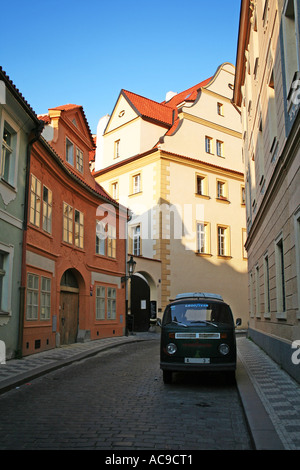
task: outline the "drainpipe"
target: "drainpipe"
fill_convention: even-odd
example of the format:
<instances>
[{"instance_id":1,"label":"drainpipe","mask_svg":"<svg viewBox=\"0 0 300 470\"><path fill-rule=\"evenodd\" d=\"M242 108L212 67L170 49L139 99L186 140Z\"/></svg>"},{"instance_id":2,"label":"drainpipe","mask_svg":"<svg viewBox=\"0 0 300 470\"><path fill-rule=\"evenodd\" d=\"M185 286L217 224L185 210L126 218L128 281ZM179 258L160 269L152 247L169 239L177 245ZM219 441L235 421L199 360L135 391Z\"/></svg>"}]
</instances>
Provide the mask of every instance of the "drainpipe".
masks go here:
<instances>
[{"instance_id":1,"label":"drainpipe","mask_svg":"<svg viewBox=\"0 0 300 470\"><path fill-rule=\"evenodd\" d=\"M26 160L26 167L25 190L24 204L23 227L22 253L21 276L20 296L19 315L18 348L17 346L16 356L18 359L22 357L23 329L24 325L25 292L26 284L26 255L27 237L28 215L29 190L30 186L30 172L31 152L33 144L40 138L42 132L44 127L44 122L39 120L39 124L33 130L33 137L29 141L27 145Z\"/></svg>"}]
</instances>

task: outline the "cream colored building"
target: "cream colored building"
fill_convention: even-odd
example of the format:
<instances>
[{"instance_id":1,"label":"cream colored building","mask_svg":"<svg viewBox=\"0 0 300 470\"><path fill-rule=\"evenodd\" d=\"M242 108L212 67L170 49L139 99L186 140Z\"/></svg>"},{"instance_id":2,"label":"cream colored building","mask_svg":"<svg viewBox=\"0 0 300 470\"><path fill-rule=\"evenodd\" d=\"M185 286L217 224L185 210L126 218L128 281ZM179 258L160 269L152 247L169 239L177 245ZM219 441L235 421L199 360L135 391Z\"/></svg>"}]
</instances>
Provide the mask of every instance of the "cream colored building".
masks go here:
<instances>
[{"instance_id":1,"label":"cream colored building","mask_svg":"<svg viewBox=\"0 0 300 470\"><path fill-rule=\"evenodd\" d=\"M300 152L299 146L300 138L299 128L300 76L300 5L299 0L242 0L238 44L234 101L241 108L243 127L243 150L245 165L247 228L248 235L246 244L249 266L249 308L250 324L249 335L299 381L300 375L299 367L300 327L300 179L299 174Z\"/></svg>"},{"instance_id":2,"label":"cream colored building","mask_svg":"<svg viewBox=\"0 0 300 470\"><path fill-rule=\"evenodd\" d=\"M214 76L180 93L169 93L162 104L122 89L103 134L97 134L97 146L94 178L114 197L133 212L129 223L128 252L133 255L137 263L135 272L150 285L150 300L156 301L156 313L160 316L167 303L179 293L204 291L220 293L231 306L235 317L243 317L243 327L247 327L247 261L244 248L246 228L244 196L244 167L241 148L242 138L240 113L232 103L235 68L232 64L225 63L218 68Z\"/></svg>"}]
</instances>

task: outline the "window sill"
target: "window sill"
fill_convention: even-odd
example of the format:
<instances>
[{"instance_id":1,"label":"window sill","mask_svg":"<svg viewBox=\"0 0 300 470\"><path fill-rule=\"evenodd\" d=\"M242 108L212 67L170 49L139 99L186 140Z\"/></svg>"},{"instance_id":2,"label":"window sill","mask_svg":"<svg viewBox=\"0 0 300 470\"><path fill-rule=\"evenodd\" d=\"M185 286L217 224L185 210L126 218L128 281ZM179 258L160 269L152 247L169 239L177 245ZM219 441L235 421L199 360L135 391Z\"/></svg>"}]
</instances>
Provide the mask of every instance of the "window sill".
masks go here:
<instances>
[{"instance_id":1,"label":"window sill","mask_svg":"<svg viewBox=\"0 0 300 470\"><path fill-rule=\"evenodd\" d=\"M207 253L195 252L196 256L205 257L211 257L214 256L210 253Z\"/></svg>"},{"instance_id":2,"label":"window sill","mask_svg":"<svg viewBox=\"0 0 300 470\"><path fill-rule=\"evenodd\" d=\"M232 256L228 255L217 255L218 260L219 259L228 260L232 259Z\"/></svg>"},{"instance_id":3,"label":"window sill","mask_svg":"<svg viewBox=\"0 0 300 470\"><path fill-rule=\"evenodd\" d=\"M133 193L128 195L128 197L138 196L138 195L142 194L142 191L138 191L140 192Z\"/></svg>"},{"instance_id":4,"label":"window sill","mask_svg":"<svg viewBox=\"0 0 300 470\"><path fill-rule=\"evenodd\" d=\"M208 200L211 199L210 196L206 195L198 194L200 193L195 193L195 196L201 198Z\"/></svg>"},{"instance_id":5,"label":"window sill","mask_svg":"<svg viewBox=\"0 0 300 470\"><path fill-rule=\"evenodd\" d=\"M217 196L216 201L219 202L227 204L230 204L230 201L226 198L218 198Z\"/></svg>"},{"instance_id":6,"label":"window sill","mask_svg":"<svg viewBox=\"0 0 300 470\"><path fill-rule=\"evenodd\" d=\"M0 311L0 317L10 317L11 315L11 313L9 312L4 311Z\"/></svg>"},{"instance_id":7,"label":"window sill","mask_svg":"<svg viewBox=\"0 0 300 470\"><path fill-rule=\"evenodd\" d=\"M286 320L287 318L287 312L285 311L283 312L277 312L276 315L276 319L279 320Z\"/></svg>"},{"instance_id":8,"label":"window sill","mask_svg":"<svg viewBox=\"0 0 300 470\"><path fill-rule=\"evenodd\" d=\"M0 180L2 184L6 186L6 187L12 191L16 192L17 191L16 187L11 184L5 180L5 179L1 177Z\"/></svg>"}]
</instances>

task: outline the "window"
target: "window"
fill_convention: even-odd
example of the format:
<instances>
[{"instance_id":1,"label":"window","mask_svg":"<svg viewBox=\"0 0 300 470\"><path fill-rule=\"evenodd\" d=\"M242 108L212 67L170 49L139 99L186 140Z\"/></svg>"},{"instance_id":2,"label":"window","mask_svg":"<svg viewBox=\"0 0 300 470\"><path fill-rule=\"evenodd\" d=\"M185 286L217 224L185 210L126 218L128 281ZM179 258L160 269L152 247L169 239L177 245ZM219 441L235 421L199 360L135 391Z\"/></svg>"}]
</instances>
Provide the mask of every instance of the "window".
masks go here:
<instances>
[{"instance_id":1,"label":"window","mask_svg":"<svg viewBox=\"0 0 300 470\"><path fill-rule=\"evenodd\" d=\"M229 227L225 226L218 226L217 230L218 236L218 255L221 256L230 256L229 234Z\"/></svg>"},{"instance_id":2,"label":"window","mask_svg":"<svg viewBox=\"0 0 300 470\"><path fill-rule=\"evenodd\" d=\"M66 139L66 161L72 165L74 165L74 146L72 142L67 138Z\"/></svg>"},{"instance_id":3,"label":"window","mask_svg":"<svg viewBox=\"0 0 300 470\"><path fill-rule=\"evenodd\" d=\"M4 304L3 300L4 296L4 279L6 274L5 267L5 253L1 252L0 253L0 311L3 311L4 309Z\"/></svg>"},{"instance_id":4,"label":"window","mask_svg":"<svg viewBox=\"0 0 300 470\"><path fill-rule=\"evenodd\" d=\"M107 240L107 254L109 257L116 258L116 228L110 225L108 225Z\"/></svg>"},{"instance_id":5,"label":"window","mask_svg":"<svg viewBox=\"0 0 300 470\"><path fill-rule=\"evenodd\" d=\"M212 146L213 139L209 137L206 136L205 139L205 150L207 153L211 153L212 155L213 151L213 144Z\"/></svg>"},{"instance_id":6,"label":"window","mask_svg":"<svg viewBox=\"0 0 300 470\"><path fill-rule=\"evenodd\" d=\"M217 198L220 199L227 199L227 187L226 182L218 180L217 181Z\"/></svg>"},{"instance_id":7,"label":"window","mask_svg":"<svg viewBox=\"0 0 300 470\"><path fill-rule=\"evenodd\" d=\"M39 227L40 225L41 200L41 182L33 175L31 175L31 187L30 208L30 223L34 224L34 225Z\"/></svg>"},{"instance_id":8,"label":"window","mask_svg":"<svg viewBox=\"0 0 300 470\"><path fill-rule=\"evenodd\" d=\"M136 225L138 226L132 227L132 254L138 256L141 254L141 240L140 225Z\"/></svg>"},{"instance_id":9,"label":"window","mask_svg":"<svg viewBox=\"0 0 300 470\"><path fill-rule=\"evenodd\" d=\"M222 141L218 140L216 142L216 146L217 156L223 157L224 156L223 153L224 153L223 151L224 143Z\"/></svg>"},{"instance_id":10,"label":"window","mask_svg":"<svg viewBox=\"0 0 300 470\"><path fill-rule=\"evenodd\" d=\"M264 313L265 317L268 317L270 313L270 292L269 273L269 259L267 253L264 257L264 302L265 306L264 309Z\"/></svg>"},{"instance_id":11,"label":"window","mask_svg":"<svg viewBox=\"0 0 300 470\"><path fill-rule=\"evenodd\" d=\"M269 151L273 153L276 140L277 132L277 113L275 97L274 74L274 72L272 71L268 86L268 114L269 136Z\"/></svg>"},{"instance_id":12,"label":"window","mask_svg":"<svg viewBox=\"0 0 300 470\"><path fill-rule=\"evenodd\" d=\"M83 173L83 152L78 148L76 148L76 166L77 170Z\"/></svg>"},{"instance_id":13,"label":"window","mask_svg":"<svg viewBox=\"0 0 300 470\"><path fill-rule=\"evenodd\" d=\"M104 320L105 318L105 287L101 286L97 286L96 289L96 319L99 320Z\"/></svg>"},{"instance_id":14,"label":"window","mask_svg":"<svg viewBox=\"0 0 300 470\"><path fill-rule=\"evenodd\" d=\"M120 140L118 140L114 142L114 158L118 158L120 155Z\"/></svg>"},{"instance_id":15,"label":"window","mask_svg":"<svg viewBox=\"0 0 300 470\"><path fill-rule=\"evenodd\" d=\"M112 183L111 188L112 196L114 199L118 199L118 184L119 183L116 182Z\"/></svg>"},{"instance_id":16,"label":"window","mask_svg":"<svg viewBox=\"0 0 300 470\"><path fill-rule=\"evenodd\" d=\"M28 273L27 278L27 296L26 315L26 319L29 320L37 320L38 318L38 302L39 280L39 276L38 276L34 274Z\"/></svg>"},{"instance_id":17,"label":"window","mask_svg":"<svg viewBox=\"0 0 300 470\"><path fill-rule=\"evenodd\" d=\"M284 254L283 239L281 235L275 243L275 252L276 274L276 281L277 303L277 316L280 317L284 313L286 309L285 290L285 275Z\"/></svg>"},{"instance_id":18,"label":"window","mask_svg":"<svg viewBox=\"0 0 300 470\"><path fill-rule=\"evenodd\" d=\"M43 320L49 320L50 318L51 304L51 279L46 277L41 276L41 286L40 307L40 319Z\"/></svg>"},{"instance_id":19,"label":"window","mask_svg":"<svg viewBox=\"0 0 300 470\"><path fill-rule=\"evenodd\" d=\"M96 254L105 255L106 253L105 249L106 241L106 237L105 226L103 222L101 221L96 221Z\"/></svg>"},{"instance_id":20,"label":"window","mask_svg":"<svg viewBox=\"0 0 300 470\"><path fill-rule=\"evenodd\" d=\"M245 186L241 186L241 204L244 205L246 204L246 197Z\"/></svg>"},{"instance_id":21,"label":"window","mask_svg":"<svg viewBox=\"0 0 300 470\"><path fill-rule=\"evenodd\" d=\"M1 169L0 167L1 174L1 178L5 181L11 185L14 185L15 175L16 146L16 139L17 135L15 131L10 127L8 123L4 122L3 136L2 140L1 163Z\"/></svg>"},{"instance_id":22,"label":"window","mask_svg":"<svg viewBox=\"0 0 300 470\"><path fill-rule=\"evenodd\" d=\"M117 289L108 287L107 290L107 319L113 320L116 319L116 290Z\"/></svg>"},{"instance_id":23,"label":"window","mask_svg":"<svg viewBox=\"0 0 300 470\"><path fill-rule=\"evenodd\" d=\"M84 242L83 244L84 236L84 217L83 213L75 209L74 220L75 218L74 236L75 240L74 241L76 246L80 248L83 248Z\"/></svg>"},{"instance_id":24,"label":"window","mask_svg":"<svg viewBox=\"0 0 300 470\"><path fill-rule=\"evenodd\" d=\"M96 286L96 320L116 320L116 289L112 287Z\"/></svg>"},{"instance_id":25,"label":"window","mask_svg":"<svg viewBox=\"0 0 300 470\"><path fill-rule=\"evenodd\" d=\"M299 39L297 34L296 17L295 12L297 11L295 7L296 1L292 0L287 0L285 9L282 17L283 31L284 53L285 76L286 82L286 94L289 95L291 88L292 84L296 77L296 72L299 72L299 59L300 61L299 52Z\"/></svg>"},{"instance_id":26,"label":"window","mask_svg":"<svg viewBox=\"0 0 300 470\"><path fill-rule=\"evenodd\" d=\"M112 258L116 258L116 227L109 225L105 226L105 224L101 221L96 221L96 254L107 256Z\"/></svg>"},{"instance_id":27,"label":"window","mask_svg":"<svg viewBox=\"0 0 300 470\"><path fill-rule=\"evenodd\" d=\"M63 241L64 241L71 244L73 243L73 208L67 204L63 202Z\"/></svg>"},{"instance_id":28,"label":"window","mask_svg":"<svg viewBox=\"0 0 300 470\"><path fill-rule=\"evenodd\" d=\"M196 178L196 193L197 195L206 196L208 195L208 188L207 177L203 175L197 175Z\"/></svg>"},{"instance_id":29,"label":"window","mask_svg":"<svg viewBox=\"0 0 300 470\"><path fill-rule=\"evenodd\" d=\"M247 231L246 229L242 229L242 255L243 259L247 259L247 252L245 246L247 239Z\"/></svg>"},{"instance_id":30,"label":"window","mask_svg":"<svg viewBox=\"0 0 300 470\"><path fill-rule=\"evenodd\" d=\"M139 193L141 190L141 175L139 174L133 176L133 194Z\"/></svg>"},{"instance_id":31,"label":"window","mask_svg":"<svg viewBox=\"0 0 300 470\"><path fill-rule=\"evenodd\" d=\"M197 223L197 251L198 253L207 254L209 253L209 236L208 232L209 227L207 223Z\"/></svg>"},{"instance_id":32,"label":"window","mask_svg":"<svg viewBox=\"0 0 300 470\"><path fill-rule=\"evenodd\" d=\"M38 320L39 314L40 311L40 320L49 320L51 311L51 279L43 276L41 276L41 285L40 283L40 279L38 275L29 273L27 275L27 291L26 314L26 320ZM39 283L40 285L40 307L39 304Z\"/></svg>"},{"instance_id":33,"label":"window","mask_svg":"<svg viewBox=\"0 0 300 470\"><path fill-rule=\"evenodd\" d=\"M217 111L218 115L223 116L224 116L224 113L223 104L218 102L217 105Z\"/></svg>"},{"instance_id":34,"label":"window","mask_svg":"<svg viewBox=\"0 0 300 470\"><path fill-rule=\"evenodd\" d=\"M260 318L260 277L259 268L258 264L255 268L255 276L256 294L256 317Z\"/></svg>"},{"instance_id":35,"label":"window","mask_svg":"<svg viewBox=\"0 0 300 470\"><path fill-rule=\"evenodd\" d=\"M50 190L45 186L43 188L43 224L43 228L46 232L51 233L52 229L52 191Z\"/></svg>"}]
</instances>

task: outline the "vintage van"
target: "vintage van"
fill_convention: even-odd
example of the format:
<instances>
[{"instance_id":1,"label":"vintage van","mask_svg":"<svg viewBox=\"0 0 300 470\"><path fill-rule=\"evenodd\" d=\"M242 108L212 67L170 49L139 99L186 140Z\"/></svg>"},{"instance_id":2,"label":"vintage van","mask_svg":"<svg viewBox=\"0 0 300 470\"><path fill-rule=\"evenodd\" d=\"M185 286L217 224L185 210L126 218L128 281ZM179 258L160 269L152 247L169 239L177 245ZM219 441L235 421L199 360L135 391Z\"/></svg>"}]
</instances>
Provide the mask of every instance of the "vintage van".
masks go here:
<instances>
[{"instance_id":1,"label":"vintage van","mask_svg":"<svg viewBox=\"0 0 300 470\"><path fill-rule=\"evenodd\" d=\"M224 302L220 295L208 293L185 293L177 295L175 300L168 304L164 312L162 320L157 322L161 328L160 367L163 372L163 379L165 383L172 383L172 373L178 371L226 371L231 378L235 376L236 364L236 350L235 327L232 313L228 304ZM242 323L239 317L236 321L236 327Z\"/></svg>"}]
</instances>

